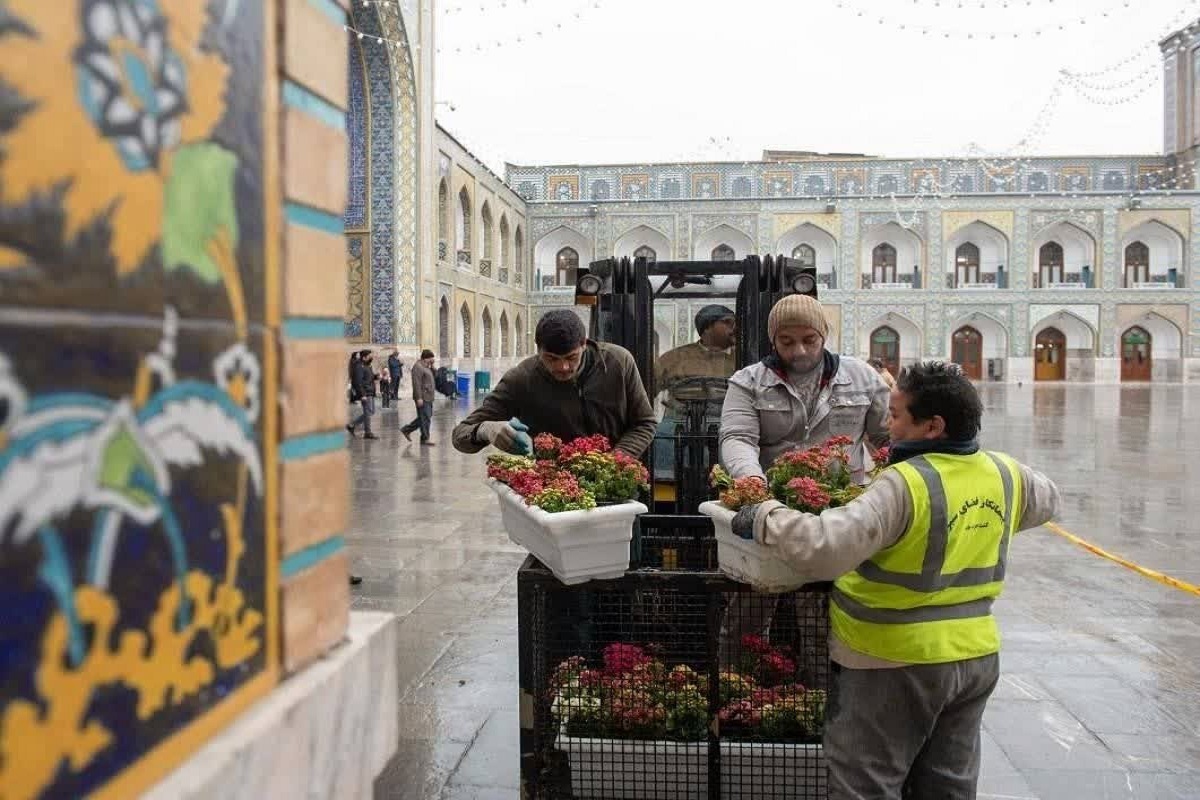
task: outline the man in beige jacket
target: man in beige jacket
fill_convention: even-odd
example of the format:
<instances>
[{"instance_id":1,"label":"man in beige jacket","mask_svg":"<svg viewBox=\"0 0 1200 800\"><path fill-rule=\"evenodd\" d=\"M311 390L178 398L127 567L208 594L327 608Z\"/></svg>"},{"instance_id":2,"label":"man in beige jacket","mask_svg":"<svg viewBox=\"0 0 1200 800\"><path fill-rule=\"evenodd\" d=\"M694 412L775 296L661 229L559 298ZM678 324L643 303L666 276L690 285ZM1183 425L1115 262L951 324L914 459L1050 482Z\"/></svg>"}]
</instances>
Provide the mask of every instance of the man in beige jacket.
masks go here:
<instances>
[{"instance_id":1,"label":"man in beige jacket","mask_svg":"<svg viewBox=\"0 0 1200 800\"><path fill-rule=\"evenodd\" d=\"M411 440L411 433L419 428L421 433L420 444L424 446L433 446L434 442L430 438L432 417L435 394L435 382L432 369L435 357L431 350L427 349L422 351L420 360L414 364L410 374L413 400L417 411L417 417L399 430L406 440Z\"/></svg>"},{"instance_id":2,"label":"man in beige jacket","mask_svg":"<svg viewBox=\"0 0 1200 800\"><path fill-rule=\"evenodd\" d=\"M975 798L980 761L980 728L985 705L998 680L1000 639L990 606L1002 591L1010 541L1016 533L1054 519L1061 504L1056 486L1043 475L1004 454L980 450L977 441L983 407L974 386L956 365L929 361L903 369L890 399L892 445L888 467L857 500L814 516L771 501L741 509L733 521L733 533L775 549L807 582L835 581L830 603L832 676L824 737L830 800L873 798Z\"/></svg>"}]
</instances>

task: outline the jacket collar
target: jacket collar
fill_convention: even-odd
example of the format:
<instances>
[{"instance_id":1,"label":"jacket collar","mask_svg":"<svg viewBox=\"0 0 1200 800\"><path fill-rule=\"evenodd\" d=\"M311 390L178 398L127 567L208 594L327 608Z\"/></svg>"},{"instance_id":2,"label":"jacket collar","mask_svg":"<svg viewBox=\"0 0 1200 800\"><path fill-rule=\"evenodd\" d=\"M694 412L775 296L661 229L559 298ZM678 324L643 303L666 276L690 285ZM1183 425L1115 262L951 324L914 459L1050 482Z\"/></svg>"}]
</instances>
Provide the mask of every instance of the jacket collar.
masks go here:
<instances>
[{"instance_id":1,"label":"jacket collar","mask_svg":"<svg viewBox=\"0 0 1200 800\"><path fill-rule=\"evenodd\" d=\"M934 453L952 455L971 455L979 451L978 438L973 438L964 440L943 439L893 442L889 451L889 465L897 464L918 456Z\"/></svg>"},{"instance_id":2,"label":"jacket collar","mask_svg":"<svg viewBox=\"0 0 1200 800\"><path fill-rule=\"evenodd\" d=\"M825 349L823 353L823 366L818 392L831 384L846 384L851 382L849 376L839 375L840 356ZM768 373L773 374L783 383L787 383L787 374L782 362L774 351L760 361L767 369Z\"/></svg>"}]
</instances>

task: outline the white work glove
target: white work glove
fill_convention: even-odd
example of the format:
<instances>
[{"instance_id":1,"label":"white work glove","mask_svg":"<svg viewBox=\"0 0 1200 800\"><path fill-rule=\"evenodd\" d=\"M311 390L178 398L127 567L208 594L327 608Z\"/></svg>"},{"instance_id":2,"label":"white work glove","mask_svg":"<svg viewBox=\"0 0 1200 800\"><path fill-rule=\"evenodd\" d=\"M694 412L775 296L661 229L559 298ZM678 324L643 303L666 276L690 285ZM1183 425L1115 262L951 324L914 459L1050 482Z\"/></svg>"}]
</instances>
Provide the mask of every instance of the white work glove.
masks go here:
<instances>
[{"instance_id":1,"label":"white work glove","mask_svg":"<svg viewBox=\"0 0 1200 800\"><path fill-rule=\"evenodd\" d=\"M479 440L485 440L499 449L514 455L530 455L533 451L532 440L528 433L528 427L516 417L507 422L496 421L484 422L477 427L476 436Z\"/></svg>"}]
</instances>

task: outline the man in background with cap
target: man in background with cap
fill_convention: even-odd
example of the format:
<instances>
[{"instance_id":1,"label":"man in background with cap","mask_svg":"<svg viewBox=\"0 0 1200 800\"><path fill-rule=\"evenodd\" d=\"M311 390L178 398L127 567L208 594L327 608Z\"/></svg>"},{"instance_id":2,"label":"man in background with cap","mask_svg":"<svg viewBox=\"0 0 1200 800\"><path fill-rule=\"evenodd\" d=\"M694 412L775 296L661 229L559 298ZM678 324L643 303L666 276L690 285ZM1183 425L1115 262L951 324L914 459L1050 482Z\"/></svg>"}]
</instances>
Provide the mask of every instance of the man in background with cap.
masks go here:
<instances>
[{"instance_id":1,"label":"man in background with cap","mask_svg":"<svg viewBox=\"0 0 1200 800\"><path fill-rule=\"evenodd\" d=\"M694 322L700 340L672 349L660 356L655 366L655 391L667 393L664 404L666 410L656 432L654 451L655 476L669 479L674 476L675 432L683 416L684 400L712 400L706 407L705 426L719 422L720 404L725 394L725 381L736 371L736 355L733 349L736 342L736 319L734 311L723 305L706 305L697 313ZM708 379L695 381L689 379Z\"/></svg>"},{"instance_id":2,"label":"man in background with cap","mask_svg":"<svg viewBox=\"0 0 1200 800\"><path fill-rule=\"evenodd\" d=\"M410 373L413 400L417 411L417 417L399 430L406 440L411 440L411 433L419 428L421 433L420 444L426 446L434 446L430 437L435 391L435 382L432 368L436 357L430 349L423 349L419 360L413 366Z\"/></svg>"},{"instance_id":3,"label":"man in background with cap","mask_svg":"<svg viewBox=\"0 0 1200 800\"><path fill-rule=\"evenodd\" d=\"M847 436L852 440L850 469L857 482L866 483L868 466L867 444L877 448L889 443L889 389L875 370L860 359L840 356L825 348L829 327L819 300L810 296L795 294L780 299L770 311L767 328L773 351L761 361L737 371L730 379L723 407L720 434L720 461L733 478L756 477L766 482L766 471L780 454L793 449L819 446L835 436ZM723 658L729 662L744 633L767 637L777 604L770 597L734 596L723 625L721 641ZM798 609L798 615L807 615L813 609Z\"/></svg>"}]
</instances>

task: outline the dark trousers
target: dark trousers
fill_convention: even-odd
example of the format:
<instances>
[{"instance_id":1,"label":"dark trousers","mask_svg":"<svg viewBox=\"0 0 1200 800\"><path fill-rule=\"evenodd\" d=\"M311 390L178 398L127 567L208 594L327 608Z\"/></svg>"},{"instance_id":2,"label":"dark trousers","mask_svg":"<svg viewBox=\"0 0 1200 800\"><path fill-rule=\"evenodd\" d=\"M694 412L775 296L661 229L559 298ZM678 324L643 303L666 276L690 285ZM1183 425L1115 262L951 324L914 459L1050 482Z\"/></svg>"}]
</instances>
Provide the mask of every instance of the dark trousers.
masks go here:
<instances>
[{"instance_id":1,"label":"dark trousers","mask_svg":"<svg viewBox=\"0 0 1200 800\"><path fill-rule=\"evenodd\" d=\"M371 434L371 417L375 412L375 397L363 397L361 400L362 413L351 423L351 428L357 428L361 422L363 426L365 434Z\"/></svg>"},{"instance_id":2,"label":"dark trousers","mask_svg":"<svg viewBox=\"0 0 1200 800\"><path fill-rule=\"evenodd\" d=\"M885 669L847 669L834 664L824 734L824 751L828 766L829 800L873 800L880 798L974 800L981 760L980 730L985 706L999 679L999 656L995 654L966 661Z\"/></svg>"},{"instance_id":3,"label":"dark trousers","mask_svg":"<svg viewBox=\"0 0 1200 800\"><path fill-rule=\"evenodd\" d=\"M421 432L421 441L428 441L430 438L433 407L432 401L425 401L422 405L417 408L417 417L409 423L402 427L402 431L406 433L411 433L419 428Z\"/></svg>"},{"instance_id":4,"label":"dark trousers","mask_svg":"<svg viewBox=\"0 0 1200 800\"><path fill-rule=\"evenodd\" d=\"M383 408L389 408L394 395L391 383L389 382L381 382L380 385Z\"/></svg>"}]
</instances>

